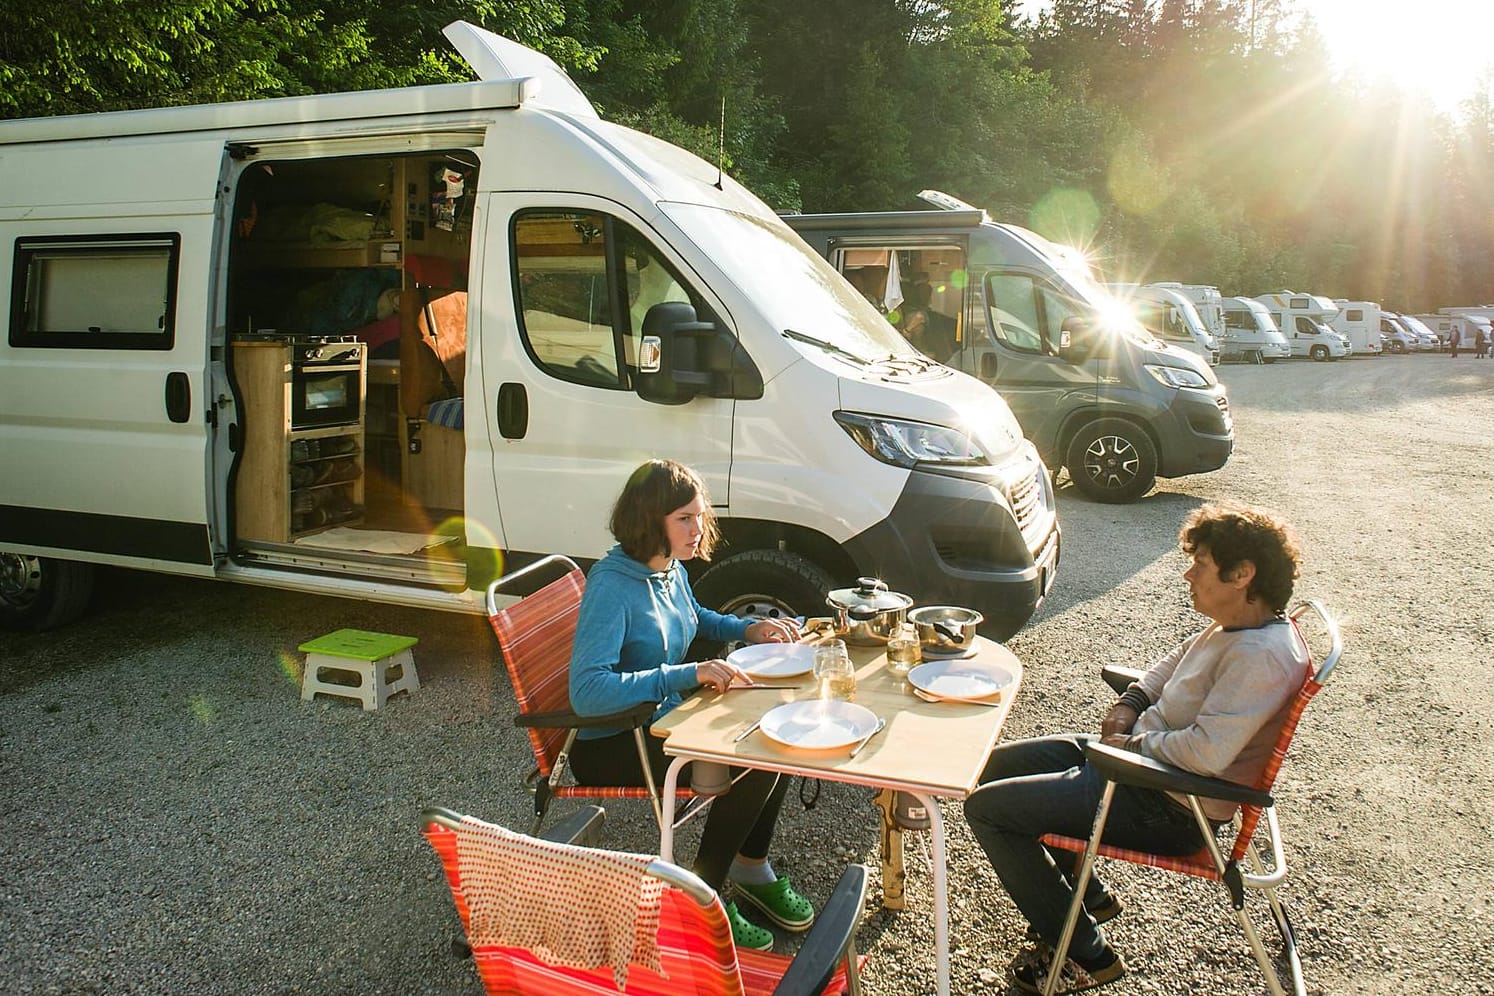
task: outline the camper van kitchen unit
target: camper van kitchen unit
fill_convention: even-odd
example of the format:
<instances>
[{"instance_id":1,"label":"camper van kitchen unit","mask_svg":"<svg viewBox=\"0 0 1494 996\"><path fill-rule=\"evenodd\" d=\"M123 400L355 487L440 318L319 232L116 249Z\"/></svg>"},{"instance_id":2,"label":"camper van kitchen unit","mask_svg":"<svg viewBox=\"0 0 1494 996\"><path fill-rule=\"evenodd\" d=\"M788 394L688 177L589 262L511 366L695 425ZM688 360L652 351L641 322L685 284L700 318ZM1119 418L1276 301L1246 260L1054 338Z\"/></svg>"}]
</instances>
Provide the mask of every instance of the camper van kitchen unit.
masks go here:
<instances>
[{"instance_id":1,"label":"camper van kitchen unit","mask_svg":"<svg viewBox=\"0 0 1494 996\"><path fill-rule=\"evenodd\" d=\"M482 82L0 123L0 291L11 304L0 366L0 617L10 627L56 626L83 608L94 564L111 564L473 613L490 578L552 552L591 562L609 549L608 507L631 470L647 457L668 456L695 466L708 482L725 538L712 564L691 564L702 603L749 614L821 611L826 590L872 574L926 602L968 605L985 614L991 636L1009 637L1032 613L1055 578L1060 542L1051 477L1001 398L982 382L922 357L759 200L707 163L665 142L600 120L585 97L548 58L459 21L446 31Z\"/></svg>"},{"instance_id":2,"label":"camper van kitchen unit","mask_svg":"<svg viewBox=\"0 0 1494 996\"><path fill-rule=\"evenodd\" d=\"M1143 497L1157 479L1217 470L1229 459L1235 438L1225 390L1201 357L1160 342L1095 282L1087 264L1076 252L1016 226L994 223L982 212L936 191L920 195L945 210L787 216L789 224L886 312L889 319L925 354L975 375L999 390L1051 468L1066 466L1077 489L1095 501L1128 502Z\"/></svg>"}]
</instances>

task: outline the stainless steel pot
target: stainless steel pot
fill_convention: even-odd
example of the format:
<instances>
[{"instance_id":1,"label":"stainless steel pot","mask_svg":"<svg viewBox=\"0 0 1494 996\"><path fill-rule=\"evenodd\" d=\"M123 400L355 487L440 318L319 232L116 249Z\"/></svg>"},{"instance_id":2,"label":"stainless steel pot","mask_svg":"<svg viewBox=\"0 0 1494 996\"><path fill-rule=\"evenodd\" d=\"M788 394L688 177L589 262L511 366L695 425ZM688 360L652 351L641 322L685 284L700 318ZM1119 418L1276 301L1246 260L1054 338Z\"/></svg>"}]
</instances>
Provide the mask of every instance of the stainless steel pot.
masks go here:
<instances>
[{"instance_id":1,"label":"stainless steel pot","mask_svg":"<svg viewBox=\"0 0 1494 996\"><path fill-rule=\"evenodd\" d=\"M909 596L889 590L886 584L878 578L858 578L857 587L833 590L827 595L826 604L835 611L835 626L838 633L848 644L862 646L884 646L904 620L906 611L914 602Z\"/></svg>"},{"instance_id":2,"label":"stainless steel pot","mask_svg":"<svg viewBox=\"0 0 1494 996\"><path fill-rule=\"evenodd\" d=\"M953 606L921 606L907 613L908 621L914 625L924 654L948 656L960 654L969 650L977 634L978 625L984 620L983 614L976 610Z\"/></svg>"}]
</instances>

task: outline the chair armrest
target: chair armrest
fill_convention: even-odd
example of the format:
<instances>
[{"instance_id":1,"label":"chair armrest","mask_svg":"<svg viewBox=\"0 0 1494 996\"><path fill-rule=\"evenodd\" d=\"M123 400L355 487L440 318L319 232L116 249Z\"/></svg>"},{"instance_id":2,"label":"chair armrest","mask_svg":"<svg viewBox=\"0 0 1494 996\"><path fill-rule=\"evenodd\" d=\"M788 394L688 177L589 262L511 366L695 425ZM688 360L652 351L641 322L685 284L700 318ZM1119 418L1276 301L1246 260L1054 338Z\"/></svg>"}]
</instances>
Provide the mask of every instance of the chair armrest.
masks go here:
<instances>
[{"instance_id":1,"label":"chair armrest","mask_svg":"<svg viewBox=\"0 0 1494 996\"><path fill-rule=\"evenodd\" d=\"M1124 693L1131 683L1140 679L1145 673L1144 669L1120 665L1105 665L1102 669L1102 679L1118 694Z\"/></svg>"},{"instance_id":2,"label":"chair armrest","mask_svg":"<svg viewBox=\"0 0 1494 996\"><path fill-rule=\"evenodd\" d=\"M867 879L867 868L853 863L844 870L831 895L819 913L810 932L774 991L774 996L814 996L824 991L858 929L863 909Z\"/></svg>"},{"instance_id":3,"label":"chair armrest","mask_svg":"<svg viewBox=\"0 0 1494 996\"><path fill-rule=\"evenodd\" d=\"M600 716L581 716L569 710L515 715L513 724L520 727L576 729L585 728L599 728L638 727L644 725L658 708L657 703L641 703L624 711Z\"/></svg>"},{"instance_id":4,"label":"chair armrest","mask_svg":"<svg viewBox=\"0 0 1494 996\"><path fill-rule=\"evenodd\" d=\"M1118 783L1215 799L1254 806L1266 807L1274 804L1271 795L1267 792L1221 779L1198 775L1131 751L1091 741L1086 750L1086 761L1094 766L1104 777Z\"/></svg>"},{"instance_id":5,"label":"chair armrest","mask_svg":"<svg viewBox=\"0 0 1494 996\"><path fill-rule=\"evenodd\" d=\"M605 821L605 810L598 806L588 804L542 834L541 838L549 841L582 846L595 846L600 840Z\"/></svg>"}]
</instances>

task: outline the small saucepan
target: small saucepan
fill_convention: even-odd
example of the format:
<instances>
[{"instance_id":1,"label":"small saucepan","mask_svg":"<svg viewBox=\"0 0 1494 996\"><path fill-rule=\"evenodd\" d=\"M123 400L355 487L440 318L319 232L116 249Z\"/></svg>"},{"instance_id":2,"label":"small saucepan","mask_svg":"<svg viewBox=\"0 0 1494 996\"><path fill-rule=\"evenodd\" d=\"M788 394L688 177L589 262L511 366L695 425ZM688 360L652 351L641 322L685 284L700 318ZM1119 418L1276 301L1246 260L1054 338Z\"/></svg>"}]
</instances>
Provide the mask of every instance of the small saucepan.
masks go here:
<instances>
[{"instance_id":1,"label":"small saucepan","mask_svg":"<svg viewBox=\"0 0 1494 996\"><path fill-rule=\"evenodd\" d=\"M913 599L904 594L890 591L885 583L878 578L858 578L857 587L832 590L826 599L827 605L835 611L835 625L838 633L847 644L859 646L883 646L892 637L903 622L905 612L913 603Z\"/></svg>"},{"instance_id":2,"label":"small saucepan","mask_svg":"<svg viewBox=\"0 0 1494 996\"><path fill-rule=\"evenodd\" d=\"M984 617L979 611L958 606L921 606L908 612L906 619L915 626L923 653L935 656L949 656L963 654L970 649L977 634L977 630Z\"/></svg>"}]
</instances>

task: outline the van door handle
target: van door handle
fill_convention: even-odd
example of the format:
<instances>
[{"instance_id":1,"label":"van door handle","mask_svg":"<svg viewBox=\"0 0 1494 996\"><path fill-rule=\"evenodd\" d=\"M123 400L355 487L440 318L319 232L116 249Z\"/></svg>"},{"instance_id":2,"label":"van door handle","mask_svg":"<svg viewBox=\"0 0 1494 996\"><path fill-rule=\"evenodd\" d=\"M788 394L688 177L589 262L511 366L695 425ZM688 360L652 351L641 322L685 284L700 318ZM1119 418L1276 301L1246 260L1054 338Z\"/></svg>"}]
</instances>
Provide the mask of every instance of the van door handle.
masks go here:
<instances>
[{"instance_id":1,"label":"van door handle","mask_svg":"<svg viewBox=\"0 0 1494 996\"><path fill-rule=\"evenodd\" d=\"M189 378L185 372L171 372L166 376L164 397L166 412L172 423L185 423L189 420L191 411L191 395Z\"/></svg>"},{"instance_id":2,"label":"van door handle","mask_svg":"<svg viewBox=\"0 0 1494 996\"><path fill-rule=\"evenodd\" d=\"M497 419L500 436L509 439L522 439L527 433L528 412L527 391L521 383L508 382L500 385L497 402Z\"/></svg>"}]
</instances>

